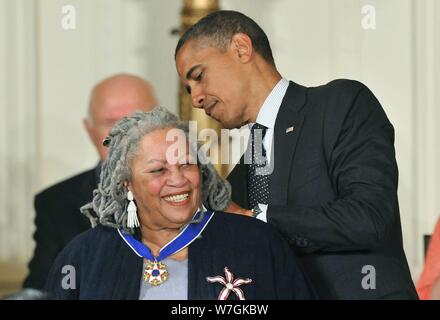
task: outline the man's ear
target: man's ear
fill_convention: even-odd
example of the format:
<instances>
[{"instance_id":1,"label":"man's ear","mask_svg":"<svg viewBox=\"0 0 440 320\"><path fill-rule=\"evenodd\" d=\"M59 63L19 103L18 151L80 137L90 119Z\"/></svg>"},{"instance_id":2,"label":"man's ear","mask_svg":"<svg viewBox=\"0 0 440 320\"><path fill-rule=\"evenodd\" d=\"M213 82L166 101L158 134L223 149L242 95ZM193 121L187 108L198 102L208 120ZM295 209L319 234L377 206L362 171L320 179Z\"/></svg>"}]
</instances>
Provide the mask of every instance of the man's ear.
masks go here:
<instances>
[{"instance_id":1,"label":"man's ear","mask_svg":"<svg viewBox=\"0 0 440 320\"><path fill-rule=\"evenodd\" d=\"M231 47L233 51L237 54L237 56L242 63L246 63L250 61L252 59L253 55L253 46L252 41L248 35L243 33L237 33L232 37L231 42Z\"/></svg>"}]
</instances>

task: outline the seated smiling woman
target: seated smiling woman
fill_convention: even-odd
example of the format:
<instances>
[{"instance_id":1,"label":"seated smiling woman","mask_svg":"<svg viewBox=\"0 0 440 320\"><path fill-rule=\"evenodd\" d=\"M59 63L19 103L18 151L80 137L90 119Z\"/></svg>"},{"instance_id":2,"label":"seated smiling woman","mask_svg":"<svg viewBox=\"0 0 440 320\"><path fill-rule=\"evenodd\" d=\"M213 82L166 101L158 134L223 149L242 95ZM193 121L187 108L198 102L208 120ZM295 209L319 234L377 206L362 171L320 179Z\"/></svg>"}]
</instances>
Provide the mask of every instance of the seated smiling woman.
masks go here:
<instances>
[{"instance_id":1,"label":"seated smiling woman","mask_svg":"<svg viewBox=\"0 0 440 320\"><path fill-rule=\"evenodd\" d=\"M230 186L218 176L212 166L201 159L192 158L188 141L188 126L164 108L158 107L149 112L139 112L118 122L113 128L105 142L109 147L109 158L104 162L98 187L94 192L93 201L80 210L90 218L94 228L79 235L60 253L52 267L46 286L47 290L57 299L275 299L314 299L314 294L288 246L270 226L253 218L220 212L230 203ZM184 139L167 139L167 134L174 134L177 128ZM174 162L171 150L185 150Z\"/></svg>"}]
</instances>

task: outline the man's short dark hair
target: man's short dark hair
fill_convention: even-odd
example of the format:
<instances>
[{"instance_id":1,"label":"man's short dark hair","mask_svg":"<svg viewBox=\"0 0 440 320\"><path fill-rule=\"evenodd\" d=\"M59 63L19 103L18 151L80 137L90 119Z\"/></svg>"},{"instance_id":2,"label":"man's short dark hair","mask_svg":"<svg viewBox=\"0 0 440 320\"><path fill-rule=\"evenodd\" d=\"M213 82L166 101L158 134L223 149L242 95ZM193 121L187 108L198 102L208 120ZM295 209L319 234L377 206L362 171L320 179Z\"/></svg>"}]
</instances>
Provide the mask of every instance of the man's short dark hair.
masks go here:
<instances>
[{"instance_id":1,"label":"man's short dark hair","mask_svg":"<svg viewBox=\"0 0 440 320\"><path fill-rule=\"evenodd\" d=\"M186 31L180 39L176 47L175 54L175 58L183 45L190 40L194 39L211 41L214 46L223 50L227 49L233 36L238 33L243 33L249 36L256 52L262 56L270 64L275 65L269 41L266 34L257 23L245 15L239 12L226 10L214 12L204 17Z\"/></svg>"}]
</instances>

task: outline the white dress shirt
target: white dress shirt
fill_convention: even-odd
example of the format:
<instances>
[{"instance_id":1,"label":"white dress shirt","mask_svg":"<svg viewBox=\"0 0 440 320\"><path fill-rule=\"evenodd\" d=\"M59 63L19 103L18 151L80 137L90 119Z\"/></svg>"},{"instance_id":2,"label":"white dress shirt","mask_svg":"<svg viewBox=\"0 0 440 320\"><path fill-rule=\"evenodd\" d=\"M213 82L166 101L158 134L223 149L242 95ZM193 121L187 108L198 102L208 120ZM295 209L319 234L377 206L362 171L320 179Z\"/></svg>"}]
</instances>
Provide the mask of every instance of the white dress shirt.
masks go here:
<instances>
[{"instance_id":1,"label":"white dress shirt","mask_svg":"<svg viewBox=\"0 0 440 320\"><path fill-rule=\"evenodd\" d=\"M273 143L274 128L278 112L289 85L289 81L284 78L282 78L275 86L267 97L259 111L256 122L266 127L267 129L265 136L263 140L263 144L266 151L266 157L269 164L271 160ZM257 216L257 218L267 223L267 204L259 204L259 206L262 211L262 213ZM254 124L252 123L248 125L251 128Z\"/></svg>"}]
</instances>

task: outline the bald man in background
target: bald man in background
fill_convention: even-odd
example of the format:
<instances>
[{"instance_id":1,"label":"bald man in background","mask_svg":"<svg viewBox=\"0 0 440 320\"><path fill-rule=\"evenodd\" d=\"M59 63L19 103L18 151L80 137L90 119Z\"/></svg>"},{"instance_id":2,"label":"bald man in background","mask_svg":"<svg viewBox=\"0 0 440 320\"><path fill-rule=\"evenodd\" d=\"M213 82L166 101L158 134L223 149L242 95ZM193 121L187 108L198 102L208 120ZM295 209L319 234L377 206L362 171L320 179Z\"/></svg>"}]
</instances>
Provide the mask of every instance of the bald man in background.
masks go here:
<instances>
[{"instance_id":1,"label":"bald man in background","mask_svg":"<svg viewBox=\"0 0 440 320\"><path fill-rule=\"evenodd\" d=\"M90 221L81 214L79 208L83 205L91 201L93 191L97 185L99 178L101 163L107 156L107 148L103 147L102 142L115 122L122 118L131 114L136 110L148 111L158 104L154 92L150 84L144 80L135 76L126 74L119 74L106 79L96 85L93 89L91 94L88 115L83 121L86 130L99 155L100 161L96 167L63 181L44 190L35 196L34 203L36 214L35 220L36 228L34 235L36 245L33 257L29 264L29 273L23 284L23 288L42 289L45 284L47 275L54 260L63 247L76 235L90 228Z\"/></svg>"}]
</instances>

